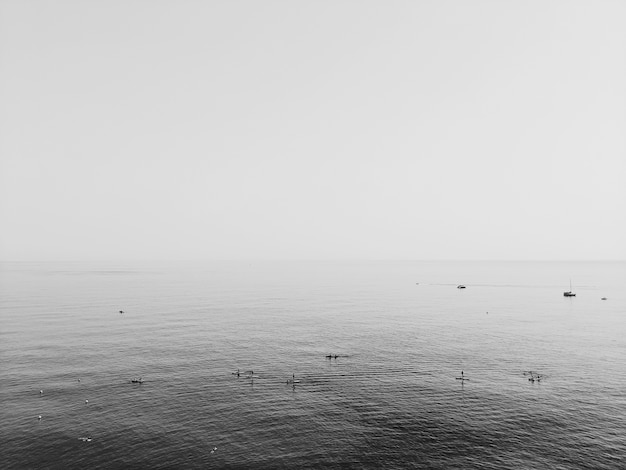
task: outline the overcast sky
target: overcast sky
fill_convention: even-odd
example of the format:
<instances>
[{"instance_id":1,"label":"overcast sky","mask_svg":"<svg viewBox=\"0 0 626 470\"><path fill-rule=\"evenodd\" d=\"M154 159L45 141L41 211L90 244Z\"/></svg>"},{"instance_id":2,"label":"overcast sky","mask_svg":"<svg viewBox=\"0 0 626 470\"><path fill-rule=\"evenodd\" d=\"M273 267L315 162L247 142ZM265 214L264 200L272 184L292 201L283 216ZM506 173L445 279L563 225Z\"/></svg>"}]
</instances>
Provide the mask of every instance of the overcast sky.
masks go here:
<instances>
[{"instance_id":1,"label":"overcast sky","mask_svg":"<svg viewBox=\"0 0 626 470\"><path fill-rule=\"evenodd\" d=\"M626 259L626 5L625 1L484 1L346 1L154 1L0 1L0 260L161 259L334 259Z\"/></svg>"}]
</instances>

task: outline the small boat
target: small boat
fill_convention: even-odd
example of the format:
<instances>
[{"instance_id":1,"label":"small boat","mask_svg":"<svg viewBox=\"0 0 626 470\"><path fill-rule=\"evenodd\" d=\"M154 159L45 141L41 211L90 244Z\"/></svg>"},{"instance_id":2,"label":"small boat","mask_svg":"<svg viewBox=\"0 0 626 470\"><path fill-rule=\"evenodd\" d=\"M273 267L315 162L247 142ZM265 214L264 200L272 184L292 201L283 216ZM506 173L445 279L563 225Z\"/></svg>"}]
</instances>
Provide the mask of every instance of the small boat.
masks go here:
<instances>
[{"instance_id":1,"label":"small boat","mask_svg":"<svg viewBox=\"0 0 626 470\"><path fill-rule=\"evenodd\" d=\"M462 371L460 377L456 377L456 380L467 381L471 380L470 379L464 376L464 371Z\"/></svg>"},{"instance_id":2,"label":"small boat","mask_svg":"<svg viewBox=\"0 0 626 470\"><path fill-rule=\"evenodd\" d=\"M528 381L533 382L540 382L544 377L544 375L533 371L524 371L524 375L528 377Z\"/></svg>"},{"instance_id":3,"label":"small boat","mask_svg":"<svg viewBox=\"0 0 626 470\"><path fill-rule=\"evenodd\" d=\"M467 287L464 285L458 285L457 288L460 289L464 289Z\"/></svg>"},{"instance_id":4,"label":"small boat","mask_svg":"<svg viewBox=\"0 0 626 470\"><path fill-rule=\"evenodd\" d=\"M141 377L139 378L134 378L129 382L132 383L139 383L139 384L143 383L143 381Z\"/></svg>"},{"instance_id":5,"label":"small boat","mask_svg":"<svg viewBox=\"0 0 626 470\"><path fill-rule=\"evenodd\" d=\"M292 374L292 379L289 379L285 382L288 384L293 384L294 386L302 381L295 379L295 374Z\"/></svg>"},{"instance_id":6,"label":"small boat","mask_svg":"<svg viewBox=\"0 0 626 470\"><path fill-rule=\"evenodd\" d=\"M572 291L571 280L570 278L570 290L568 291L566 291L562 294L566 297L573 297L577 295Z\"/></svg>"}]
</instances>

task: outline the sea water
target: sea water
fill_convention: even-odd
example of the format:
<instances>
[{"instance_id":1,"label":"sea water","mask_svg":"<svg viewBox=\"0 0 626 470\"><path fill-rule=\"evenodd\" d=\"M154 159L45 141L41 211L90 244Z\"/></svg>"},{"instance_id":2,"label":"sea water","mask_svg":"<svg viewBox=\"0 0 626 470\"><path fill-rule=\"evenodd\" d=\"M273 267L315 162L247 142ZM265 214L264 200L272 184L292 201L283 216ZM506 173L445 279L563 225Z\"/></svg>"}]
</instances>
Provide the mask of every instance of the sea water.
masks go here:
<instances>
[{"instance_id":1,"label":"sea water","mask_svg":"<svg viewBox=\"0 0 626 470\"><path fill-rule=\"evenodd\" d=\"M291 262L105 263L2 263L0 271L0 468L357 468L614 469L626 466L626 263L618 262ZM576 297L563 297L572 280ZM543 377L530 382L530 371Z\"/></svg>"}]
</instances>

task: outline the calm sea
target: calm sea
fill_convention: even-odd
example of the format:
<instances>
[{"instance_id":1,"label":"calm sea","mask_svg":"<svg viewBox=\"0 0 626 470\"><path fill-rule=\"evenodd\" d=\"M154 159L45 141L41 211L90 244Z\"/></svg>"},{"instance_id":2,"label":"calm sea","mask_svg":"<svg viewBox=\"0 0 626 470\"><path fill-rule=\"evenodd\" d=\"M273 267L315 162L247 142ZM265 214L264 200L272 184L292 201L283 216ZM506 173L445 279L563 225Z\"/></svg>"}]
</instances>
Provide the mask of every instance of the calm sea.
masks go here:
<instances>
[{"instance_id":1,"label":"calm sea","mask_svg":"<svg viewBox=\"0 0 626 470\"><path fill-rule=\"evenodd\" d=\"M618 469L626 466L626 263L480 262L219 262L158 264L4 263L0 266L0 468L106 469L125 468L247 468ZM576 297L563 297L571 278ZM529 381L529 371L543 375L540 381ZM129 382L141 376L143 383Z\"/></svg>"}]
</instances>

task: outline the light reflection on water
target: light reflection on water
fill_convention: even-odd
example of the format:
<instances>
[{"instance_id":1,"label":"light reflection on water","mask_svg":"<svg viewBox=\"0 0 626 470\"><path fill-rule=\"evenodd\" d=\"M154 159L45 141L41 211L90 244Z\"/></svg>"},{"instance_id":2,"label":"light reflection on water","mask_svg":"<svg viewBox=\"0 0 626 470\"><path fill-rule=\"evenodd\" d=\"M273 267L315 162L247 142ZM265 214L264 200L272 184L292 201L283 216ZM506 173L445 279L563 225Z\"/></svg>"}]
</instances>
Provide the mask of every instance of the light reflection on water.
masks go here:
<instances>
[{"instance_id":1,"label":"light reflection on water","mask_svg":"<svg viewBox=\"0 0 626 470\"><path fill-rule=\"evenodd\" d=\"M106 468L133 466L156 468L378 467L393 468L616 468L626 449L619 437L625 407L623 366L625 346L624 295L620 290L625 271L623 263L220 263L204 265L87 266L83 264L2 265L1 373L3 467ZM561 297L573 270L580 282L574 300ZM539 384L527 381L524 370L537 370L546 376ZM231 373L254 369L254 380ZM142 385L128 383L136 375L146 380ZM470 381L455 381L462 369ZM294 374L299 383L294 386L285 382ZM87 434L94 437L89 444L78 439Z\"/></svg>"}]
</instances>

